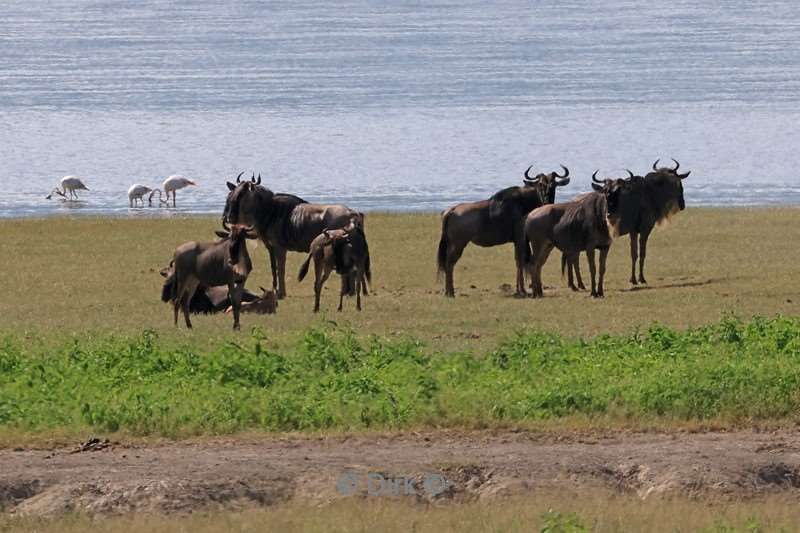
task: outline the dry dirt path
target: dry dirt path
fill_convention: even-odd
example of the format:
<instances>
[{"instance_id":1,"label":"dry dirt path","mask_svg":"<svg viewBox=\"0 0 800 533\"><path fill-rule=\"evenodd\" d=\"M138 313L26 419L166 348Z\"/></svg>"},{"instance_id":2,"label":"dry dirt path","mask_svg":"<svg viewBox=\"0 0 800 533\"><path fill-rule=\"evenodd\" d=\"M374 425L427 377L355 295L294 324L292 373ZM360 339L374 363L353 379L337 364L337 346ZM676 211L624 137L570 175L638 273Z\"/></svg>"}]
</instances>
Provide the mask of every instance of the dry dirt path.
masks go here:
<instances>
[{"instance_id":1,"label":"dry dirt path","mask_svg":"<svg viewBox=\"0 0 800 533\"><path fill-rule=\"evenodd\" d=\"M545 490L605 487L649 497L668 494L746 497L800 488L800 431L781 430L772 432L640 433L623 432L598 435L546 435L521 431L441 431L378 436L312 438L232 439L139 446L100 442L72 448L49 450L0 450L0 505L11 513L45 515L74 511L102 514L136 511L185 511L208 507L236 508L253 505L269 505L291 500L321 502L354 496L404 496L428 500L455 501L492 498Z\"/></svg>"}]
</instances>

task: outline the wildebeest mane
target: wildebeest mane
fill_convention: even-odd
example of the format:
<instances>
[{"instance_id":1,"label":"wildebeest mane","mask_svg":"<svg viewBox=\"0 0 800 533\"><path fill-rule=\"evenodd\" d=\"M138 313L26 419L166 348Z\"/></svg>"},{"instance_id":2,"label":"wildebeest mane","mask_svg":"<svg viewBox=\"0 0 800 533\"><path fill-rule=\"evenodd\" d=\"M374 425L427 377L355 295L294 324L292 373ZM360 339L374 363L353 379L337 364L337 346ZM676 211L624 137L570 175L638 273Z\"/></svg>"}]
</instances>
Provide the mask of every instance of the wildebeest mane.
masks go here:
<instances>
[{"instance_id":1,"label":"wildebeest mane","mask_svg":"<svg viewBox=\"0 0 800 533\"><path fill-rule=\"evenodd\" d=\"M289 222L290 217L294 209L299 205L309 203L305 200L292 194L278 193L273 194L267 189L257 185L252 191L256 196L259 209L253 216L260 234L265 235L268 228L278 225L279 241L282 245L292 241L291 228Z\"/></svg>"},{"instance_id":2,"label":"wildebeest mane","mask_svg":"<svg viewBox=\"0 0 800 533\"><path fill-rule=\"evenodd\" d=\"M542 205L541 193L537 189L529 187L512 186L501 190L492 195L489 200L489 215L490 219L496 219L501 217L511 215L512 219L522 215L536 207ZM529 199L525 189L529 189L533 196ZM529 210L527 204L531 204Z\"/></svg>"}]
</instances>

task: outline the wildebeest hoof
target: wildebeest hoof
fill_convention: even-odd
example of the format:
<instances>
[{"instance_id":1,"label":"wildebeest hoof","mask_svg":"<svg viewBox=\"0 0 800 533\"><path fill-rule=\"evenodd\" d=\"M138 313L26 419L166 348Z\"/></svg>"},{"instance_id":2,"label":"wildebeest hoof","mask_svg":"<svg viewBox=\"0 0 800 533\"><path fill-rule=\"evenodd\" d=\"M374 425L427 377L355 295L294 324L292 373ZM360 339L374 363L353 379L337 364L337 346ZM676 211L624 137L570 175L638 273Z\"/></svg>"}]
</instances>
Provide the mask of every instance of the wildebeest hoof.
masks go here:
<instances>
[{"instance_id":1,"label":"wildebeest hoof","mask_svg":"<svg viewBox=\"0 0 800 533\"><path fill-rule=\"evenodd\" d=\"M647 282L645 278L644 277L640 277L639 279L639 283L643 284L647 284Z\"/></svg>"},{"instance_id":2,"label":"wildebeest hoof","mask_svg":"<svg viewBox=\"0 0 800 533\"><path fill-rule=\"evenodd\" d=\"M638 283L637 279L634 277L633 277L629 280L632 285L637 285Z\"/></svg>"},{"instance_id":3,"label":"wildebeest hoof","mask_svg":"<svg viewBox=\"0 0 800 533\"><path fill-rule=\"evenodd\" d=\"M515 298L526 298L528 295L529 294L525 291L516 291L514 295Z\"/></svg>"}]
</instances>

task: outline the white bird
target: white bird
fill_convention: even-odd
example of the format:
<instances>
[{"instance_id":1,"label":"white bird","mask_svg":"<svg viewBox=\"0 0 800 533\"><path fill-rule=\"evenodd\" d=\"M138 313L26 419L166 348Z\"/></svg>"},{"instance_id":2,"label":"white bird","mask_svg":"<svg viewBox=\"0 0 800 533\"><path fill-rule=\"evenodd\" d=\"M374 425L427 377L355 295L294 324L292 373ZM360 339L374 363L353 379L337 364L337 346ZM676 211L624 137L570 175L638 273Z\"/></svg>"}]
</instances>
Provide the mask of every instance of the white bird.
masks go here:
<instances>
[{"instance_id":1,"label":"white bird","mask_svg":"<svg viewBox=\"0 0 800 533\"><path fill-rule=\"evenodd\" d=\"M153 190L149 187L139 184L133 184L128 190L128 195L129 199L130 207L134 207L137 200L144 206L143 196L149 193Z\"/></svg>"},{"instance_id":2,"label":"white bird","mask_svg":"<svg viewBox=\"0 0 800 533\"><path fill-rule=\"evenodd\" d=\"M173 207L176 207L176 190L189 186L196 186L195 182L181 175L173 175L166 178L162 185L162 188L167 197L167 203L169 200L170 191L172 193L173 201Z\"/></svg>"},{"instance_id":3,"label":"white bird","mask_svg":"<svg viewBox=\"0 0 800 533\"><path fill-rule=\"evenodd\" d=\"M54 192L67 199L66 193L69 192L69 199L78 199L77 190L89 190L79 178L73 175L69 175L62 178L60 182L60 189L57 187L45 198L49 200Z\"/></svg>"}]
</instances>

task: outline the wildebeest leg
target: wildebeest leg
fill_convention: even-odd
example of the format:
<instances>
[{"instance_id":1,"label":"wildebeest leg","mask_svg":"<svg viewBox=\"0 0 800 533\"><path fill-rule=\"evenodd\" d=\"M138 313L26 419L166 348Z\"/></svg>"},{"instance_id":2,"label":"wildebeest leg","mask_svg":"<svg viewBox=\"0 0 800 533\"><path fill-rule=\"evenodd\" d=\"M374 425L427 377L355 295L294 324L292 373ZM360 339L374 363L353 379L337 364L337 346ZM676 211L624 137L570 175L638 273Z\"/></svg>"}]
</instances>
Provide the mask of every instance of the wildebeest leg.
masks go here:
<instances>
[{"instance_id":1,"label":"wildebeest leg","mask_svg":"<svg viewBox=\"0 0 800 533\"><path fill-rule=\"evenodd\" d=\"M268 253L270 265L272 276L272 288L276 295L278 294L278 290L277 265L274 251L272 246L264 240L261 241L264 243Z\"/></svg>"},{"instance_id":2,"label":"wildebeest leg","mask_svg":"<svg viewBox=\"0 0 800 533\"><path fill-rule=\"evenodd\" d=\"M445 296L451 297L455 296L454 288L453 273L454 268L457 262L460 258L466 245L455 244L451 242L447 250L447 258L445 268Z\"/></svg>"},{"instance_id":3,"label":"wildebeest leg","mask_svg":"<svg viewBox=\"0 0 800 533\"><path fill-rule=\"evenodd\" d=\"M242 292L243 286L239 283L228 283L229 297L233 310L234 321L233 328L235 330L240 330L240 315Z\"/></svg>"},{"instance_id":4,"label":"wildebeest leg","mask_svg":"<svg viewBox=\"0 0 800 533\"><path fill-rule=\"evenodd\" d=\"M553 243L547 243L540 251L537 255L537 270L536 274L537 278L537 289L538 293L536 296L540 297L544 297L543 288L542 273L543 267L547 260L554 247Z\"/></svg>"},{"instance_id":5,"label":"wildebeest leg","mask_svg":"<svg viewBox=\"0 0 800 533\"><path fill-rule=\"evenodd\" d=\"M609 250L609 247L600 248L599 261L599 284L598 293L599 297L604 297L604 278L606 270L606 262Z\"/></svg>"},{"instance_id":6,"label":"wildebeest leg","mask_svg":"<svg viewBox=\"0 0 800 533\"><path fill-rule=\"evenodd\" d=\"M578 289L583 291L587 290L582 280L582 277L580 269L580 260L579 262L580 253L578 253L573 256L572 265L574 269L575 275L577 282Z\"/></svg>"},{"instance_id":7,"label":"wildebeest leg","mask_svg":"<svg viewBox=\"0 0 800 533\"><path fill-rule=\"evenodd\" d=\"M340 290L340 297L338 306L337 311L341 312L343 309L343 298L347 290L348 284L347 280L350 276L350 274L345 274L340 276L341 281Z\"/></svg>"},{"instance_id":8,"label":"wildebeest leg","mask_svg":"<svg viewBox=\"0 0 800 533\"><path fill-rule=\"evenodd\" d=\"M647 242L649 237L649 233L642 233L639 237L639 250L640 254L639 259L640 263L639 270L640 273L639 278L639 282L643 284L648 284L644 276L644 266L646 254Z\"/></svg>"},{"instance_id":9,"label":"wildebeest leg","mask_svg":"<svg viewBox=\"0 0 800 533\"><path fill-rule=\"evenodd\" d=\"M278 299L284 299L286 296L286 290L285 271L287 250L283 248L276 248L274 250L276 258L278 279Z\"/></svg>"},{"instance_id":10,"label":"wildebeest leg","mask_svg":"<svg viewBox=\"0 0 800 533\"><path fill-rule=\"evenodd\" d=\"M189 285L185 294L184 298L182 302L183 308L182 310L184 315L186 326L188 329L192 329L192 324L190 318L190 303L195 292L198 284L195 282Z\"/></svg>"},{"instance_id":11,"label":"wildebeest leg","mask_svg":"<svg viewBox=\"0 0 800 533\"><path fill-rule=\"evenodd\" d=\"M314 312L319 312L321 290L329 276L331 271L328 269L316 264L317 262L315 257L315 284L314 288L315 292L315 301ZM324 271L321 270L324 268Z\"/></svg>"},{"instance_id":12,"label":"wildebeest leg","mask_svg":"<svg viewBox=\"0 0 800 533\"><path fill-rule=\"evenodd\" d=\"M515 296L519 297L523 297L527 296L527 292L525 288L524 269L527 254L524 247L529 245L523 233L521 237L515 238L514 247L515 253L516 275L516 289Z\"/></svg>"},{"instance_id":13,"label":"wildebeest leg","mask_svg":"<svg viewBox=\"0 0 800 533\"><path fill-rule=\"evenodd\" d=\"M632 266L631 267L631 272L630 283L634 285L638 284L637 283L636 272L636 267L638 255L637 237L640 236L636 233L631 231L630 236L630 250Z\"/></svg>"},{"instance_id":14,"label":"wildebeest leg","mask_svg":"<svg viewBox=\"0 0 800 533\"><path fill-rule=\"evenodd\" d=\"M359 272L356 276L356 294L357 310L360 311L362 310L361 305L361 293L365 286L363 279L363 275Z\"/></svg>"},{"instance_id":15,"label":"wildebeest leg","mask_svg":"<svg viewBox=\"0 0 800 533\"><path fill-rule=\"evenodd\" d=\"M593 247L592 249L587 249L586 252L590 272L591 280L591 296L595 298L599 296L597 291L596 276L595 251Z\"/></svg>"}]
</instances>

